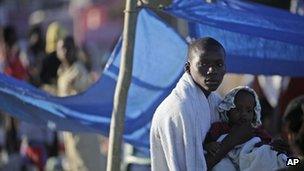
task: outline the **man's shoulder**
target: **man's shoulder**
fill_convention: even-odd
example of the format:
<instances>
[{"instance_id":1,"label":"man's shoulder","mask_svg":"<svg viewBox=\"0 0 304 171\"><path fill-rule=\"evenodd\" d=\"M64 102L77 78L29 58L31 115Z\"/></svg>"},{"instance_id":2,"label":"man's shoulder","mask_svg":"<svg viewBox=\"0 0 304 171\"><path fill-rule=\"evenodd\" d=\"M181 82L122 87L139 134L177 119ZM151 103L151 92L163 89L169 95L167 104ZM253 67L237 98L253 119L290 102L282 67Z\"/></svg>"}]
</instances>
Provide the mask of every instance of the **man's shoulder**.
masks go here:
<instances>
[{"instance_id":1,"label":"man's shoulder","mask_svg":"<svg viewBox=\"0 0 304 171\"><path fill-rule=\"evenodd\" d=\"M174 101L173 99L169 98L167 98L159 105L154 114L154 117L160 117L166 119L164 118L170 119L168 118L175 117L180 113L181 113L182 109L182 103L184 102L178 101Z\"/></svg>"},{"instance_id":2,"label":"man's shoulder","mask_svg":"<svg viewBox=\"0 0 304 171\"><path fill-rule=\"evenodd\" d=\"M169 95L158 107L155 112L153 117L153 121L156 122L165 122L179 118L181 118L181 116L184 112L185 101L180 99L177 97L173 95Z\"/></svg>"}]
</instances>

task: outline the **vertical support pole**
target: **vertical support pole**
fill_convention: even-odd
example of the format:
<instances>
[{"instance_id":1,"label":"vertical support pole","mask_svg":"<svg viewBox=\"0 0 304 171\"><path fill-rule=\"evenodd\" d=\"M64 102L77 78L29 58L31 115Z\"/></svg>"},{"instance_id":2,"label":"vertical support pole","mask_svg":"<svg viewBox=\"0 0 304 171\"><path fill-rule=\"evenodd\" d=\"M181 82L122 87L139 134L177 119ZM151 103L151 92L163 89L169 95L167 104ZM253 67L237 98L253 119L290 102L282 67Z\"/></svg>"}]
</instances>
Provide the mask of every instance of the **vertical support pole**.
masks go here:
<instances>
[{"instance_id":1,"label":"vertical support pole","mask_svg":"<svg viewBox=\"0 0 304 171\"><path fill-rule=\"evenodd\" d=\"M107 161L107 171L120 171L121 153L121 146L123 134L124 127L124 123L126 107L128 91L130 85L132 73L133 55L135 39L136 24L137 18L137 12L136 10L137 0L126 0L126 6L125 11L123 36L122 49L122 54L121 58L119 74L117 83L115 91L114 104L112 114L111 124L110 128L109 151Z\"/></svg>"}]
</instances>

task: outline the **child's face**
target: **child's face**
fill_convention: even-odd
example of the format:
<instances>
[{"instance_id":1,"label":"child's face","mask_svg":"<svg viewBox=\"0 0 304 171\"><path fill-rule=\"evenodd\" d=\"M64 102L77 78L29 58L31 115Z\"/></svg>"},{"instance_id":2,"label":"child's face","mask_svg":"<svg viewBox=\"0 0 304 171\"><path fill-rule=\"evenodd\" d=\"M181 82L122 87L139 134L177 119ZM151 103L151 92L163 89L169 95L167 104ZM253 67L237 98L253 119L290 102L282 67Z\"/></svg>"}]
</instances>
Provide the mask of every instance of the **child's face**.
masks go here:
<instances>
[{"instance_id":1,"label":"child's face","mask_svg":"<svg viewBox=\"0 0 304 171\"><path fill-rule=\"evenodd\" d=\"M254 114L255 114L254 108L256 104L255 101L255 97L250 92L242 90L240 90L236 95L235 100L234 98L234 103L236 107L231 109L228 112L229 121L232 125L236 124L240 124L246 122L252 122L254 118Z\"/></svg>"}]
</instances>

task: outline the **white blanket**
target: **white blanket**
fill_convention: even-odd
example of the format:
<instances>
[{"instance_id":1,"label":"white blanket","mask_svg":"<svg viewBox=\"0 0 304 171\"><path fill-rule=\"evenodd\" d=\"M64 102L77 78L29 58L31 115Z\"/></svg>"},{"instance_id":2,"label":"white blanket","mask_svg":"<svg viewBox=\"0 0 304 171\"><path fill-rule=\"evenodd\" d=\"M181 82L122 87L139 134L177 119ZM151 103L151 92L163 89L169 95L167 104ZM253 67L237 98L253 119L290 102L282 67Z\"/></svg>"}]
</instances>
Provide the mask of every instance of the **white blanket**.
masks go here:
<instances>
[{"instance_id":1,"label":"white blanket","mask_svg":"<svg viewBox=\"0 0 304 171\"><path fill-rule=\"evenodd\" d=\"M284 154L276 155L279 153L271 149L270 145L263 145L260 147L254 147L256 143L261 142L261 139L258 137L253 137L252 139L241 145L237 146L227 154L227 156L223 159L216 165L214 166L213 171L223 171L221 170L230 171L235 171L239 170L244 171L270 171L285 167L287 156ZM226 134L220 137L218 141L222 141L226 135Z\"/></svg>"},{"instance_id":2,"label":"white blanket","mask_svg":"<svg viewBox=\"0 0 304 171\"><path fill-rule=\"evenodd\" d=\"M212 122L218 121L218 114L215 109L221 100L219 94L211 93L207 99L203 93L193 81L191 77L188 73L185 73L179 81L176 87L171 93L161 104L157 109L154 115L151 128L150 136L151 152L152 170L157 171L164 171L168 170L175 171L194 171L198 170L200 171L207 170L206 164L203 152L202 142L203 142Z\"/></svg>"}]
</instances>

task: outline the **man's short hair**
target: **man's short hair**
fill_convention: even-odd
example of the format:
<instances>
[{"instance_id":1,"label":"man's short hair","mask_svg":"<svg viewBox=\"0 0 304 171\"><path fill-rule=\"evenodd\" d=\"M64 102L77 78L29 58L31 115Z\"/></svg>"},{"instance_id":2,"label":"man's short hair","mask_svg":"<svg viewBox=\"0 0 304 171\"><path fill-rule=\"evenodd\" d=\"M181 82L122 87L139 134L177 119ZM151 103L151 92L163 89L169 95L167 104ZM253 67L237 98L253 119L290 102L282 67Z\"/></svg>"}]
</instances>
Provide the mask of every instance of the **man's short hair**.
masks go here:
<instances>
[{"instance_id":1,"label":"man's short hair","mask_svg":"<svg viewBox=\"0 0 304 171\"><path fill-rule=\"evenodd\" d=\"M189 43L188 50L188 55L187 53L188 61L190 61L194 58L193 57L192 53L196 51L201 50L206 51L204 52L215 51L222 50L224 53L225 55L225 50L221 43L220 43L216 40L210 37L203 37L205 38L200 38L193 41Z\"/></svg>"}]
</instances>

